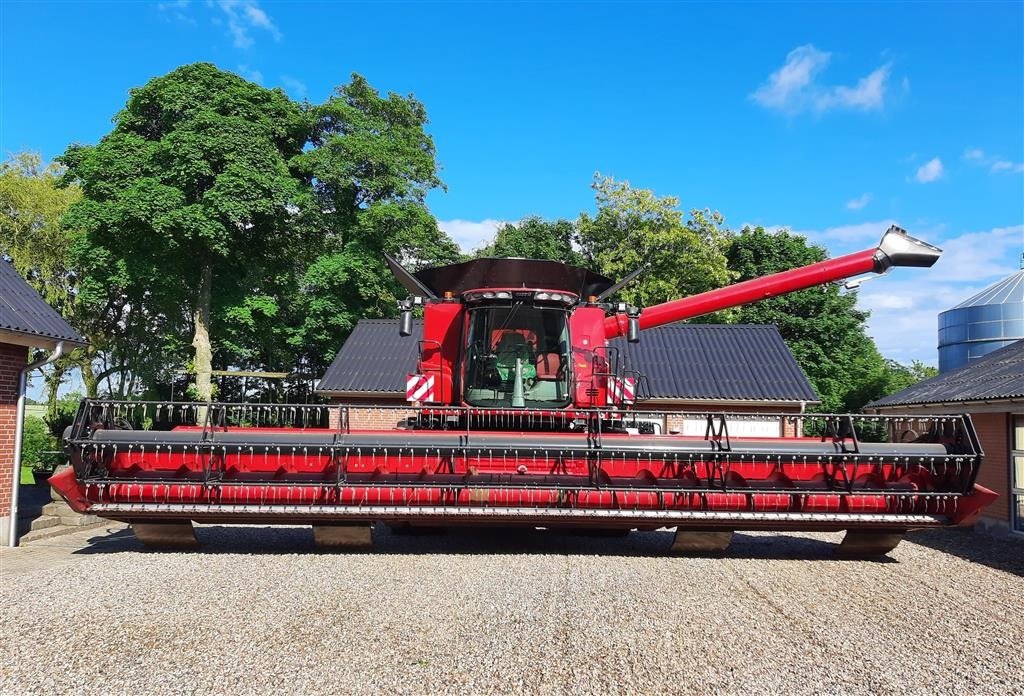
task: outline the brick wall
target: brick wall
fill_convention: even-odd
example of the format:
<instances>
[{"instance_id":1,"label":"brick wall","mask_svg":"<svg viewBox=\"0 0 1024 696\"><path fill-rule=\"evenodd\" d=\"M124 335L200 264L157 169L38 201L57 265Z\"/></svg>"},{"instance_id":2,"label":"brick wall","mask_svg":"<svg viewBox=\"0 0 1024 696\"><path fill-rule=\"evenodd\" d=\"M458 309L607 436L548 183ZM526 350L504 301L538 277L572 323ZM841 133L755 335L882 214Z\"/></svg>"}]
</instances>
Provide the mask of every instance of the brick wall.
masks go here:
<instances>
[{"instance_id":1,"label":"brick wall","mask_svg":"<svg viewBox=\"0 0 1024 696\"><path fill-rule=\"evenodd\" d=\"M800 422L782 418L782 414L796 414L800 411L795 407L748 405L742 407L722 405L693 404L667 405L646 405L642 404L637 407L636 411L660 411L666 414L666 432L682 432L684 415L673 416L672 413L717 413L721 412L736 413L748 413L768 416L779 414L780 428L778 435L785 437L796 437Z\"/></svg>"},{"instance_id":2,"label":"brick wall","mask_svg":"<svg viewBox=\"0 0 1024 696\"><path fill-rule=\"evenodd\" d=\"M373 408L383 406L404 406L407 402L398 395L394 397L360 398L351 397L331 399L333 404L341 403L360 407L349 410L350 425L351 429L387 429L395 427L398 422L416 414L416 410L411 408L391 409ZM648 408L639 407L638 411L650 411L666 413L681 412L740 412L739 408L724 406L710 406L699 404L654 406ZM784 407L748 407L744 410L761 414L774 414L797 413L796 409ZM795 436L797 425L787 420L782 421L782 435L789 437ZM336 429L339 425L340 414L338 410L331 409L329 426ZM668 430L681 429L683 417L675 418L669 416Z\"/></svg>"},{"instance_id":3,"label":"brick wall","mask_svg":"<svg viewBox=\"0 0 1024 696\"><path fill-rule=\"evenodd\" d=\"M6 517L11 511L11 483L13 475L14 444L16 407L18 392L18 373L27 363L28 350L23 346L0 343L0 517Z\"/></svg>"},{"instance_id":4,"label":"brick wall","mask_svg":"<svg viewBox=\"0 0 1024 696\"><path fill-rule=\"evenodd\" d=\"M998 493L1000 497L991 505L982 512L982 516L1005 523L1010 523L1009 466L1009 415L1005 413L972 413L972 420L977 431L985 456L976 481L977 483Z\"/></svg>"},{"instance_id":5,"label":"brick wall","mask_svg":"<svg viewBox=\"0 0 1024 696\"><path fill-rule=\"evenodd\" d=\"M332 399L333 404L342 403L360 408L349 409L349 429L390 429L396 427L399 421L416 414L416 410L407 408L379 408L383 406L403 406L408 403L403 398L397 397L391 398L356 398ZM339 428L340 413L338 409L331 409L329 419L329 427L334 428Z\"/></svg>"}]
</instances>

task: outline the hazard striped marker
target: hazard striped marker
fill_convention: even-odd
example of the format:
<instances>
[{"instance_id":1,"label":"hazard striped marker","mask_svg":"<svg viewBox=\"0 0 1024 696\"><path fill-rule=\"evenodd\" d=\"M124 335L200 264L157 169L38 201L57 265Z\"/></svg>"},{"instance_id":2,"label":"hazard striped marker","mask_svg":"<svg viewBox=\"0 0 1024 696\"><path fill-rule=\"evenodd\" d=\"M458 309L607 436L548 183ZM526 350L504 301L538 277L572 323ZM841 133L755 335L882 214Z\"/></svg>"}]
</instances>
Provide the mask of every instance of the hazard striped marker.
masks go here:
<instances>
[{"instance_id":1,"label":"hazard striped marker","mask_svg":"<svg viewBox=\"0 0 1024 696\"><path fill-rule=\"evenodd\" d=\"M636 378L627 376L622 378L608 377L608 392L610 401L616 405L630 405L636 402Z\"/></svg>"},{"instance_id":2,"label":"hazard striped marker","mask_svg":"<svg viewBox=\"0 0 1024 696\"><path fill-rule=\"evenodd\" d=\"M435 378L433 375L413 374L408 374L406 384L406 400L412 402L435 402Z\"/></svg>"}]
</instances>

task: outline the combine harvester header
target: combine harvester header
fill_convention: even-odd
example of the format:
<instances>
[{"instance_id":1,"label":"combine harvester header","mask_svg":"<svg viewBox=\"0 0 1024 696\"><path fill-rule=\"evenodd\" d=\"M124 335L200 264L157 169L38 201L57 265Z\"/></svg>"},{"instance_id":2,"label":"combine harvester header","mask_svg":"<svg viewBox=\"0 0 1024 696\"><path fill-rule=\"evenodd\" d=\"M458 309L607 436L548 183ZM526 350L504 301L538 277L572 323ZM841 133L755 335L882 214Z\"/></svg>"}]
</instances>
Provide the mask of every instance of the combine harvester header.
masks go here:
<instances>
[{"instance_id":1,"label":"combine harvester header","mask_svg":"<svg viewBox=\"0 0 1024 696\"><path fill-rule=\"evenodd\" d=\"M729 435L728 422L758 414L705 413L703 438L662 433L652 422L670 415L633 407L647 393L645 376L628 368L608 339L640 340L643 330L802 289L902 266L930 267L942 252L893 226L875 248L644 309L609 300L644 268L617 283L591 271L550 260L483 259L410 273L391 257L387 263L411 296L401 303L400 334L411 336L413 310L423 307L424 330L415 371L407 376L407 407L385 407L84 401L65 439L74 468L50 479L75 510L131 523L139 539L153 546L196 546L192 522L312 524L317 545L335 548L368 547L372 522L383 522L395 529L463 524L586 528L615 532L677 527L673 551L705 554L725 550L734 530L847 530L840 552L846 555L878 555L893 549L907 529L969 524L996 495L974 484L983 453L968 416L883 416L787 414L800 438L740 438ZM395 427L384 429L353 428L367 408ZM153 422L152 430L131 429L141 422Z\"/></svg>"}]
</instances>

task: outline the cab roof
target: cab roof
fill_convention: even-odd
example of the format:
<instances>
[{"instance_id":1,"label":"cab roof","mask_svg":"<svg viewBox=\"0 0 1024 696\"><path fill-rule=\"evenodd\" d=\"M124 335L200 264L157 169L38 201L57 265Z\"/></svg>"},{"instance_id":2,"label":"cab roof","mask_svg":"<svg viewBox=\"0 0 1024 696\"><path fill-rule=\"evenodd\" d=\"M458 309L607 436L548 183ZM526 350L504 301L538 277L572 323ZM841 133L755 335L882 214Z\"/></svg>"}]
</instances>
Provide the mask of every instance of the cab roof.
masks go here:
<instances>
[{"instance_id":1,"label":"cab roof","mask_svg":"<svg viewBox=\"0 0 1024 696\"><path fill-rule=\"evenodd\" d=\"M484 257L456 264L424 269L411 275L437 297L448 291L458 295L468 290L492 288L518 288L552 290L568 292L584 298L593 295L599 295L615 283L611 279L587 269L555 261L531 259ZM396 277L412 294L420 294L422 290L396 272Z\"/></svg>"}]
</instances>

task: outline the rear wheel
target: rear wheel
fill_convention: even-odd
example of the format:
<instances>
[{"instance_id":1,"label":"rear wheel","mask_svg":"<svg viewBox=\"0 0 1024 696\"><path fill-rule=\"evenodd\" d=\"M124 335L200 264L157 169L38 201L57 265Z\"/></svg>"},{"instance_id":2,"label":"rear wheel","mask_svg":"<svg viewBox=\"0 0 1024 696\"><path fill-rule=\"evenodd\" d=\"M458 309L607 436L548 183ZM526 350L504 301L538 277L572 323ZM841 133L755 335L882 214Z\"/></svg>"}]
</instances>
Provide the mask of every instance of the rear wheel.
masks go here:
<instances>
[{"instance_id":1,"label":"rear wheel","mask_svg":"<svg viewBox=\"0 0 1024 696\"><path fill-rule=\"evenodd\" d=\"M852 529L847 531L837 550L837 557L850 559L880 557L884 556L898 545L905 535L905 531L892 531L858 530Z\"/></svg>"},{"instance_id":2,"label":"rear wheel","mask_svg":"<svg viewBox=\"0 0 1024 696\"><path fill-rule=\"evenodd\" d=\"M156 521L132 522L131 526L136 538L148 548L156 550L192 550L200 548L191 520L182 521L176 520L174 521Z\"/></svg>"},{"instance_id":3,"label":"rear wheel","mask_svg":"<svg viewBox=\"0 0 1024 696\"><path fill-rule=\"evenodd\" d=\"M339 523L335 524L313 524L314 542L317 548L324 550L348 551L365 550L372 548L372 526L368 523L362 523L344 524Z\"/></svg>"},{"instance_id":4,"label":"rear wheel","mask_svg":"<svg viewBox=\"0 0 1024 696\"><path fill-rule=\"evenodd\" d=\"M713 529L709 530L697 530L678 528L671 549L672 553L697 556L706 555L715 555L724 553L730 544L734 533L730 530Z\"/></svg>"}]
</instances>

